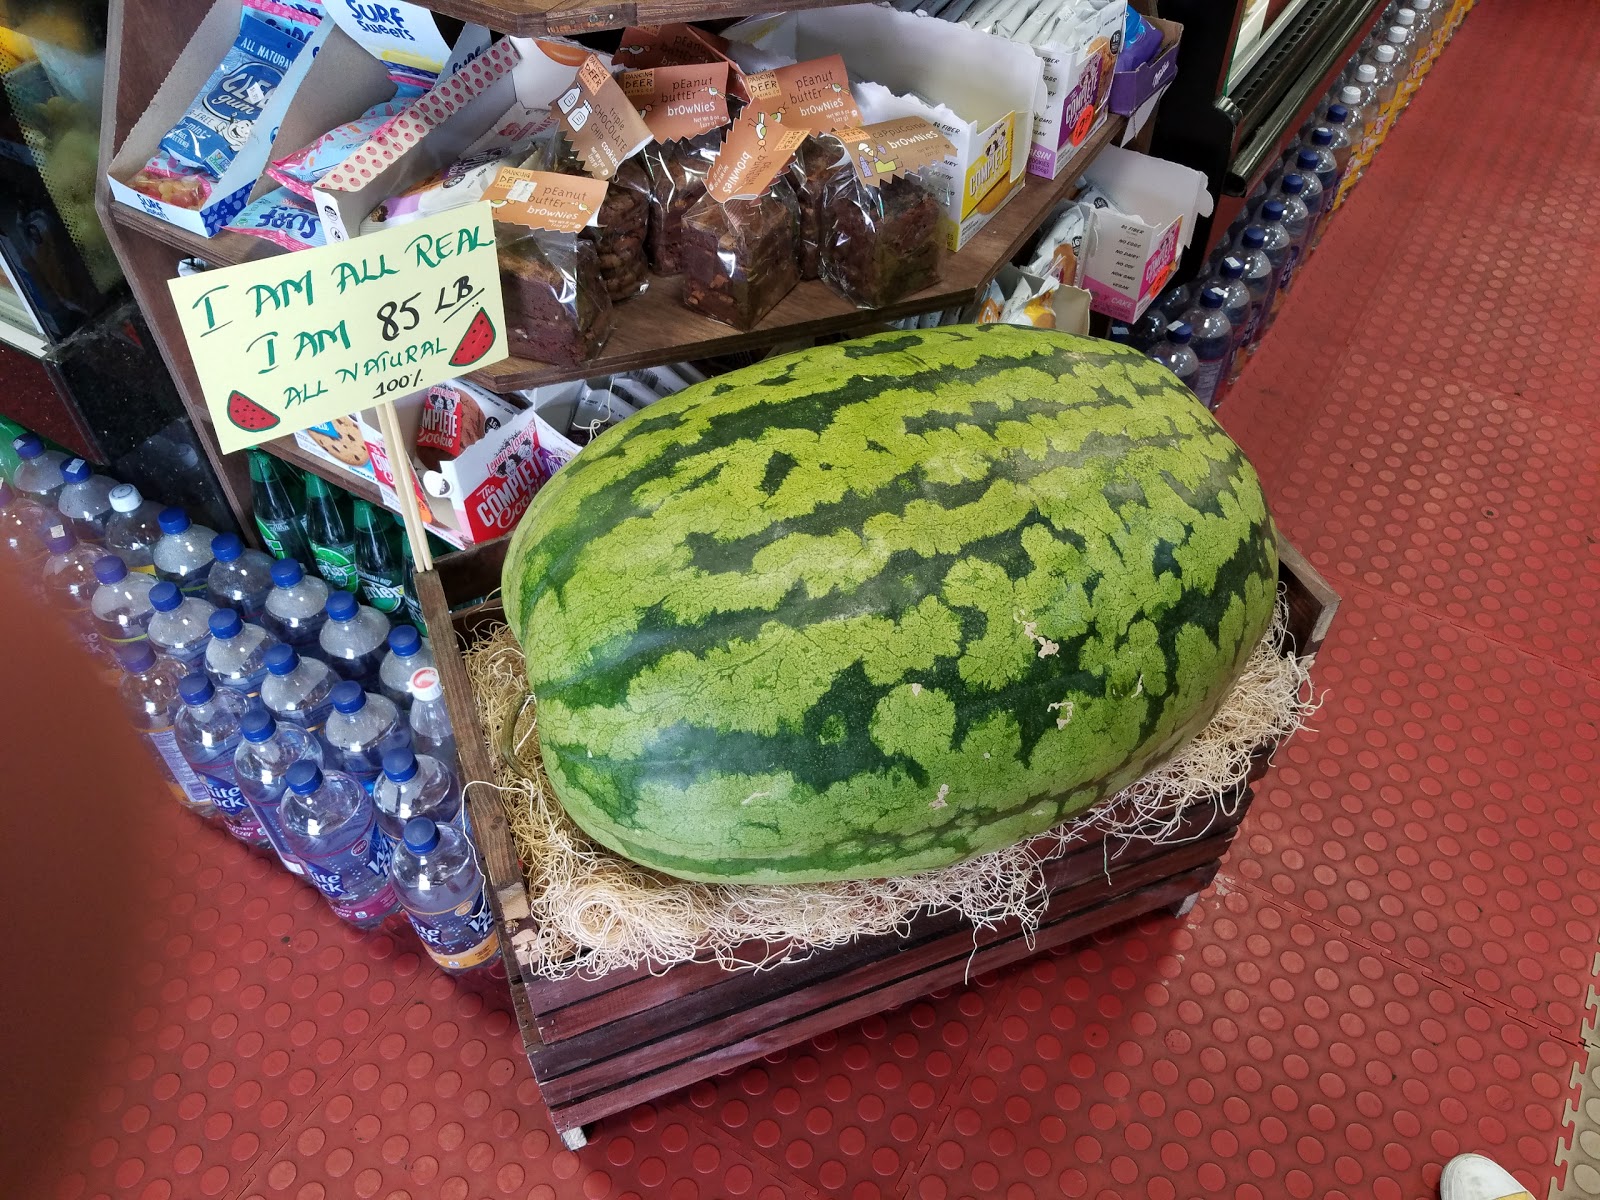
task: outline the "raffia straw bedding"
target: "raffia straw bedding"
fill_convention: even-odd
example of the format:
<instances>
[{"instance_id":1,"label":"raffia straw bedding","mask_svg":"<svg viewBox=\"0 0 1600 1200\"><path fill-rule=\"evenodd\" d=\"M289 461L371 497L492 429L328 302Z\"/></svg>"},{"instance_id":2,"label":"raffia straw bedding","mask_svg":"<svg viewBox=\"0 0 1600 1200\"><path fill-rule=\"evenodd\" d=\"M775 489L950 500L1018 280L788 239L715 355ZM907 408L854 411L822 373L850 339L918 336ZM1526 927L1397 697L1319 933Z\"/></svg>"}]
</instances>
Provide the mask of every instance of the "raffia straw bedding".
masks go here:
<instances>
[{"instance_id":1,"label":"raffia straw bedding","mask_svg":"<svg viewBox=\"0 0 1600 1200\"><path fill-rule=\"evenodd\" d=\"M469 782L468 788L494 787L504 807L525 872L537 932L518 936L518 958L548 978L601 974L645 964L655 971L693 960L715 960L729 969L769 967L862 937L904 930L918 912L957 912L980 928L1014 920L1031 933L1048 901L1041 864L1094 836L1106 836L1109 856L1118 838L1175 839L1183 810L1195 803L1224 797L1246 778L1254 751L1281 742L1302 727L1312 710L1306 664L1284 651L1286 609L1280 604L1277 618L1214 719L1172 759L1116 795L1037 838L942 869L899 878L798 885L719 885L685 882L641 867L590 840L564 813L538 760L535 705L527 700L522 652L506 626L491 628L465 655L483 728L496 764L496 780ZM748 958L751 944L769 947L760 958Z\"/></svg>"}]
</instances>

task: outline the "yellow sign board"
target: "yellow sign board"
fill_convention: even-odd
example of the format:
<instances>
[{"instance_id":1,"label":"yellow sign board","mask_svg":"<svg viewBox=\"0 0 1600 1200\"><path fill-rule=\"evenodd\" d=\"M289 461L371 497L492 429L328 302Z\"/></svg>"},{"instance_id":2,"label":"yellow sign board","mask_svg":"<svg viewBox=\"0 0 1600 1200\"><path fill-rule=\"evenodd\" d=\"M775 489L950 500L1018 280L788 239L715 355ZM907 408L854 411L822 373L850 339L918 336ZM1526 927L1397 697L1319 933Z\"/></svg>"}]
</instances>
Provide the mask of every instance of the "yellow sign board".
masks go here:
<instances>
[{"instance_id":1,"label":"yellow sign board","mask_svg":"<svg viewBox=\"0 0 1600 1200\"><path fill-rule=\"evenodd\" d=\"M417 391L505 357L504 314L490 206L478 203L371 235L173 280L168 283L223 452L238 450Z\"/></svg>"}]
</instances>

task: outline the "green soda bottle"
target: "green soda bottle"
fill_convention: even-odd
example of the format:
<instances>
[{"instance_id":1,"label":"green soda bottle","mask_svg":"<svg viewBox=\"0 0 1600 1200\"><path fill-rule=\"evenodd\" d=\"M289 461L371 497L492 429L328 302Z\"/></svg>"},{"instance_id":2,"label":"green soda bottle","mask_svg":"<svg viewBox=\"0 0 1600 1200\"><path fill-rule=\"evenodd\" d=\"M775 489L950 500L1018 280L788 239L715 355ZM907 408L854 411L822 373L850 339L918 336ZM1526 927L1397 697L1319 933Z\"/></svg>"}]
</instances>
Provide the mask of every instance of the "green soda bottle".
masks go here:
<instances>
[{"instance_id":1,"label":"green soda bottle","mask_svg":"<svg viewBox=\"0 0 1600 1200\"><path fill-rule=\"evenodd\" d=\"M405 619L415 626L423 638L427 639L429 635L414 582L415 564L410 542L402 525L400 529L400 544L404 565L404 574L403 578Z\"/></svg>"},{"instance_id":2,"label":"green soda bottle","mask_svg":"<svg viewBox=\"0 0 1600 1200\"><path fill-rule=\"evenodd\" d=\"M254 518L264 546L276 559L293 558L309 569L315 562L306 538L305 517L296 505L276 460L259 450L251 449L247 451L249 463Z\"/></svg>"},{"instance_id":3,"label":"green soda bottle","mask_svg":"<svg viewBox=\"0 0 1600 1200\"><path fill-rule=\"evenodd\" d=\"M388 513L358 498L354 503L355 557L362 593L368 604L385 614L392 614L399 610L405 599L405 570L392 536L394 526Z\"/></svg>"},{"instance_id":4,"label":"green soda bottle","mask_svg":"<svg viewBox=\"0 0 1600 1200\"><path fill-rule=\"evenodd\" d=\"M354 592L359 589L360 579L356 564L356 544L347 519L332 486L318 476L308 473L304 477L309 540L317 571L331 586Z\"/></svg>"}]
</instances>

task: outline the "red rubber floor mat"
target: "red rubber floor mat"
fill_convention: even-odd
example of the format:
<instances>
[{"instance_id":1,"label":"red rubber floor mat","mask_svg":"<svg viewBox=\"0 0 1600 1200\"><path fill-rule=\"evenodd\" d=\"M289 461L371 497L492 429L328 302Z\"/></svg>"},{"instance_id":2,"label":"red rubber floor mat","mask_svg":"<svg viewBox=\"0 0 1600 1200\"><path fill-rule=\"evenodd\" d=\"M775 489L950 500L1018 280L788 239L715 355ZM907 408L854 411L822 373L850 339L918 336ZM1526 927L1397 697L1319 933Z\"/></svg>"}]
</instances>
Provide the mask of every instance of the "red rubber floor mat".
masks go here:
<instances>
[{"instance_id":1,"label":"red rubber floor mat","mask_svg":"<svg viewBox=\"0 0 1600 1200\"><path fill-rule=\"evenodd\" d=\"M1586 300L1600 242L1600 160L1588 150L1600 128L1600 29L1587 0L1485 0L1472 14L1299 279L1286 310L1221 414L1259 467L1282 526L1346 598L1315 675L1323 706L1269 775L1215 887L1185 919L1157 917L839 1031L602 1124L577 1154L551 1134L499 979L452 982L422 962L408 933L361 935L343 929L306 887L177 811L157 816L169 884L144 929L139 1011L59 1145L45 1149L52 1197L519 1200L1054 1197L1431 1197L1443 1161L1462 1148L1495 1154L1539 1197L1600 1185L1600 1136L1580 1143L1566 1118L1591 1076L1596 949L1600 947L1600 670L1595 651L1600 572L1600 380Z\"/></svg>"}]
</instances>

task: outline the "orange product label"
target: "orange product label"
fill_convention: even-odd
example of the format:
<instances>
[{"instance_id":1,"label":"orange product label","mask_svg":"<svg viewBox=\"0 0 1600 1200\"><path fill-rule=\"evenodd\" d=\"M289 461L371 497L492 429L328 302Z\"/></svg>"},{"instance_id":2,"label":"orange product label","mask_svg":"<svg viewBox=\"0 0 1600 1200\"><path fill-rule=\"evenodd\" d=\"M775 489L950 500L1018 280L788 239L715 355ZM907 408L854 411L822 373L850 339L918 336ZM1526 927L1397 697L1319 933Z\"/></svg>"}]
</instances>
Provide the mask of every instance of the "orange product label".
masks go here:
<instances>
[{"instance_id":1,"label":"orange product label","mask_svg":"<svg viewBox=\"0 0 1600 1200\"><path fill-rule=\"evenodd\" d=\"M440 966L449 970L466 970L482 965L499 951L498 932L492 932L486 939L477 945L465 951L454 953L442 952L424 942L425 948L432 959Z\"/></svg>"},{"instance_id":2,"label":"orange product label","mask_svg":"<svg viewBox=\"0 0 1600 1200\"><path fill-rule=\"evenodd\" d=\"M706 187L714 199L722 203L735 198L754 198L766 192L809 134L803 129L787 127L773 123L768 115L755 107L746 110L732 128L707 176Z\"/></svg>"},{"instance_id":3,"label":"orange product label","mask_svg":"<svg viewBox=\"0 0 1600 1200\"><path fill-rule=\"evenodd\" d=\"M494 219L546 231L576 233L596 219L608 188L606 181L582 176L508 168L501 168L483 196L494 212Z\"/></svg>"},{"instance_id":4,"label":"orange product label","mask_svg":"<svg viewBox=\"0 0 1600 1200\"><path fill-rule=\"evenodd\" d=\"M729 124L727 99L728 63L691 64L625 71L618 77L618 83L643 118L658 143L698 136Z\"/></svg>"},{"instance_id":5,"label":"orange product label","mask_svg":"<svg viewBox=\"0 0 1600 1200\"><path fill-rule=\"evenodd\" d=\"M587 172L597 179L610 179L621 163L651 141L651 131L598 56L591 54L580 67L573 85L556 100L557 118Z\"/></svg>"},{"instance_id":6,"label":"orange product label","mask_svg":"<svg viewBox=\"0 0 1600 1200\"><path fill-rule=\"evenodd\" d=\"M745 77L751 105L767 113L774 123L801 128L810 133L827 133L839 128L860 125L862 117L850 90L847 70L841 56L836 54Z\"/></svg>"},{"instance_id":7,"label":"orange product label","mask_svg":"<svg viewBox=\"0 0 1600 1200\"><path fill-rule=\"evenodd\" d=\"M934 125L923 118L910 116L866 126L835 130L833 135L842 142L861 180L875 188L882 180L915 172L954 153L954 147Z\"/></svg>"}]
</instances>

